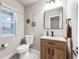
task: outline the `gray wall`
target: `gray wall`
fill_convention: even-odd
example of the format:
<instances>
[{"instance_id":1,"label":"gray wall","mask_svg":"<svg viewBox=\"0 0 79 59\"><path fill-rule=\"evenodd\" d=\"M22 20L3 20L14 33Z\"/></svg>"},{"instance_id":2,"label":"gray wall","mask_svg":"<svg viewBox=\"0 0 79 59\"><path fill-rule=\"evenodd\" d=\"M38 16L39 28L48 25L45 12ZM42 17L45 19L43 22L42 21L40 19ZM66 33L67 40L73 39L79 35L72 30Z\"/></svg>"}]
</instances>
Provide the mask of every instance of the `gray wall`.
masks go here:
<instances>
[{"instance_id":1,"label":"gray wall","mask_svg":"<svg viewBox=\"0 0 79 59\"><path fill-rule=\"evenodd\" d=\"M44 13L46 4L46 0L43 0L39 1L35 3L25 7L25 19L26 17L25 22L25 34L33 34L35 38L34 40L34 44L32 48L37 49L39 50L40 48L40 37L44 35L44 34L47 30L52 31L54 31L54 35L57 36L64 36L64 29L55 29L57 30L44 29ZM33 15L35 15L36 27L33 28L31 25L31 24L32 23L28 24L27 25L26 20L28 17L28 15L31 20L31 22L33 21L32 16ZM66 0L60 0L63 2L64 8L63 22L63 24L65 24L66 14L66 7L65 9L66 5ZM54 7L53 5L52 7ZM58 0L56 0L56 1L57 1Z\"/></svg>"},{"instance_id":2,"label":"gray wall","mask_svg":"<svg viewBox=\"0 0 79 59\"><path fill-rule=\"evenodd\" d=\"M20 41L24 36L24 7L20 4L14 0L0 0L0 2L5 4L6 5L10 6L11 8L16 9L17 13L17 17L16 28L16 36L12 38L0 38L0 45L3 43L8 43L8 45L5 49L1 50L0 48L0 59L5 56L7 56L7 55L12 53L13 52L17 50L15 50L18 45L19 45Z\"/></svg>"}]
</instances>

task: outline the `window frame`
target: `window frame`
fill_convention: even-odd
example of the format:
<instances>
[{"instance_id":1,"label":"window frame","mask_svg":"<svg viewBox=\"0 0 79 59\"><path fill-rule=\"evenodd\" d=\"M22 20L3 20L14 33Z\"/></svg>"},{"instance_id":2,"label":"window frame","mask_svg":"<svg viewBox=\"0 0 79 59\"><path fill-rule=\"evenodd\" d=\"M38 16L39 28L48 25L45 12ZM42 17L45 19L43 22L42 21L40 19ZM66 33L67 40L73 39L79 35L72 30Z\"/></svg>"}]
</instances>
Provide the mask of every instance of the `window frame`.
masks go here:
<instances>
[{"instance_id":1,"label":"window frame","mask_svg":"<svg viewBox=\"0 0 79 59\"><path fill-rule=\"evenodd\" d=\"M13 29L14 33L13 34L9 32L8 34L11 34L9 35L8 36L6 32L5 34L1 33L1 31L0 32L1 34L0 35L1 38L10 37L15 37L16 35L16 26L17 14L14 10L2 5L0 8L0 10L3 9L8 12L14 13L13 14L13 21L5 21L7 22L3 21L1 22L0 20L0 23L7 23L11 24L10 27L13 23L14 25L14 31ZM11 30L12 32L12 29ZM7 31L8 31L8 30L7 29Z\"/></svg>"}]
</instances>

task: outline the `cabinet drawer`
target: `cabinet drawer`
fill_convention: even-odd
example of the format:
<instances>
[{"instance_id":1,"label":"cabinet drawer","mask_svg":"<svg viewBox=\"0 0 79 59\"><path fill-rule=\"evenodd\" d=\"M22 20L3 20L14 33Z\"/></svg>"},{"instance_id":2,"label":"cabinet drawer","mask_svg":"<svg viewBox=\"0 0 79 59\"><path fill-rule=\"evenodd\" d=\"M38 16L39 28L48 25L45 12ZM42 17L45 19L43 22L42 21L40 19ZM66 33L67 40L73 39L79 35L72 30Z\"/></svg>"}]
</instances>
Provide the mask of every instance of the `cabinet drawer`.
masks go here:
<instances>
[{"instance_id":1,"label":"cabinet drawer","mask_svg":"<svg viewBox=\"0 0 79 59\"><path fill-rule=\"evenodd\" d=\"M66 49L65 46L66 48L66 43L61 41L52 40L46 39L41 39L41 45L52 46L50 47L62 49Z\"/></svg>"}]
</instances>

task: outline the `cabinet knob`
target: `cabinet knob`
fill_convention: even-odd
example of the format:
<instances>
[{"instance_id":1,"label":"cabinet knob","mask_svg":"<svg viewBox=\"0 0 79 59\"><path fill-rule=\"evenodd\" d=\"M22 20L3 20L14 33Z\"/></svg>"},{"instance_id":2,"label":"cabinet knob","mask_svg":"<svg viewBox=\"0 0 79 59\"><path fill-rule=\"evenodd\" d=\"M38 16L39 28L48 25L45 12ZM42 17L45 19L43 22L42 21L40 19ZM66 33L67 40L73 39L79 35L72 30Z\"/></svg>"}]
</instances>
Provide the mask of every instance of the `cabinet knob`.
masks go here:
<instances>
[{"instance_id":1,"label":"cabinet knob","mask_svg":"<svg viewBox=\"0 0 79 59\"><path fill-rule=\"evenodd\" d=\"M48 48L48 55L50 55L50 48Z\"/></svg>"},{"instance_id":2,"label":"cabinet knob","mask_svg":"<svg viewBox=\"0 0 79 59\"><path fill-rule=\"evenodd\" d=\"M54 49L52 49L52 56L54 56Z\"/></svg>"}]
</instances>

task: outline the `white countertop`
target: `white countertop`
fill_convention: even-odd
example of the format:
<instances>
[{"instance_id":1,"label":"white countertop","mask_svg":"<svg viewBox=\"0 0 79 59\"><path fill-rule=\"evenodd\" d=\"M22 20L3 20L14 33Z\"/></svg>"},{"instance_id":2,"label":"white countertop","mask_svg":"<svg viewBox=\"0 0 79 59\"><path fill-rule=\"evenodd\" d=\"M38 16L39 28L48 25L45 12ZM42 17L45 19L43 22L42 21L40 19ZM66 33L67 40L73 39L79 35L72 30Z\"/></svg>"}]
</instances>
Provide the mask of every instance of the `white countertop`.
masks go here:
<instances>
[{"instance_id":1,"label":"white countertop","mask_svg":"<svg viewBox=\"0 0 79 59\"><path fill-rule=\"evenodd\" d=\"M62 41L66 42L66 39L63 37L57 37L47 36L43 36L39 38L46 39L53 40Z\"/></svg>"}]
</instances>

